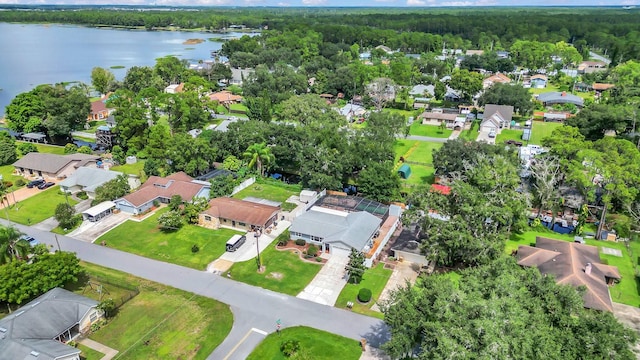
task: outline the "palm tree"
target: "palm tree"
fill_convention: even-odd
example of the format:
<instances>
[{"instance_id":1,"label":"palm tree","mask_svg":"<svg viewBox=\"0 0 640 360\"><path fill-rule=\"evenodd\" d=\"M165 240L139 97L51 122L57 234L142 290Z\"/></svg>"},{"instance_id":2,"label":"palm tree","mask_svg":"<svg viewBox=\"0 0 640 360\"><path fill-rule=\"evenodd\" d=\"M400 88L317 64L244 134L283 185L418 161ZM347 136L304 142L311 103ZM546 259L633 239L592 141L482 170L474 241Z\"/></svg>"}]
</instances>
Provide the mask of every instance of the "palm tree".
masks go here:
<instances>
[{"instance_id":1,"label":"palm tree","mask_svg":"<svg viewBox=\"0 0 640 360\"><path fill-rule=\"evenodd\" d=\"M254 165L261 176L265 176L264 175L265 166L270 164L275 161L275 156L271 153L271 148L266 145L266 143L260 143L249 146L243 154L244 158L249 161L248 167L253 169Z\"/></svg>"},{"instance_id":2,"label":"palm tree","mask_svg":"<svg viewBox=\"0 0 640 360\"><path fill-rule=\"evenodd\" d=\"M22 238L21 238L23 234L14 227L0 227L0 264L4 264L10 262L15 259L26 259L31 247L28 241Z\"/></svg>"}]
</instances>

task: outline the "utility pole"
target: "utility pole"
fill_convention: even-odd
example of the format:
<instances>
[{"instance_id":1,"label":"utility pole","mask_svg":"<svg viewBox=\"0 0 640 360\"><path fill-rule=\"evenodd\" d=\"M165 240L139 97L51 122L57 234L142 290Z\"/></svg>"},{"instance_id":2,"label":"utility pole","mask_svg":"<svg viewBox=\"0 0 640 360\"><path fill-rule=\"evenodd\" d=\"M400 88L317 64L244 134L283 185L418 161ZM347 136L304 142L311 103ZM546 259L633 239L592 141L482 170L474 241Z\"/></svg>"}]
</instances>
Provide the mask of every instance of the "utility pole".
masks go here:
<instances>
[{"instance_id":1,"label":"utility pole","mask_svg":"<svg viewBox=\"0 0 640 360\"><path fill-rule=\"evenodd\" d=\"M58 250L59 251L61 252L61 249L59 241L57 237L57 234L54 234L55 239L57 244Z\"/></svg>"}]
</instances>

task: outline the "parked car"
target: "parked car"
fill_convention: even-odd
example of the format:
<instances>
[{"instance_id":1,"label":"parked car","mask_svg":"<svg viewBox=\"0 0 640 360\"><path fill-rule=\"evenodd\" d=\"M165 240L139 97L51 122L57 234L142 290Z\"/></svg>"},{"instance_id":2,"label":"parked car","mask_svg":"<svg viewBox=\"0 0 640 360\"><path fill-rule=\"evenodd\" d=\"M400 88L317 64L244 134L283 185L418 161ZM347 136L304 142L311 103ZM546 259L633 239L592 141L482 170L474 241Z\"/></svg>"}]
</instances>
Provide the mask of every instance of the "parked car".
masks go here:
<instances>
[{"instance_id":1,"label":"parked car","mask_svg":"<svg viewBox=\"0 0 640 360\"><path fill-rule=\"evenodd\" d=\"M46 182L42 179L35 179L37 180L33 180L26 184L27 188L39 187L42 184Z\"/></svg>"},{"instance_id":2,"label":"parked car","mask_svg":"<svg viewBox=\"0 0 640 360\"><path fill-rule=\"evenodd\" d=\"M495 129L491 129L488 135L488 137L493 138L497 137L496 136L496 131Z\"/></svg>"},{"instance_id":3,"label":"parked car","mask_svg":"<svg viewBox=\"0 0 640 360\"><path fill-rule=\"evenodd\" d=\"M19 238L26 240L31 246L35 246L39 244L39 241L32 237L28 235L23 235Z\"/></svg>"},{"instance_id":4,"label":"parked car","mask_svg":"<svg viewBox=\"0 0 640 360\"><path fill-rule=\"evenodd\" d=\"M508 140L504 142L508 145L513 145L519 147L520 147L524 144L522 142L514 140Z\"/></svg>"},{"instance_id":5,"label":"parked car","mask_svg":"<svg viewBox=\"0 0 640 360\"><path fill-rule=\"evenodd\" d=\"M38 189L43 190L48 188L56 184L53 182L45 182L39 185L38 184Z\"/></svg>"}]
</instances>

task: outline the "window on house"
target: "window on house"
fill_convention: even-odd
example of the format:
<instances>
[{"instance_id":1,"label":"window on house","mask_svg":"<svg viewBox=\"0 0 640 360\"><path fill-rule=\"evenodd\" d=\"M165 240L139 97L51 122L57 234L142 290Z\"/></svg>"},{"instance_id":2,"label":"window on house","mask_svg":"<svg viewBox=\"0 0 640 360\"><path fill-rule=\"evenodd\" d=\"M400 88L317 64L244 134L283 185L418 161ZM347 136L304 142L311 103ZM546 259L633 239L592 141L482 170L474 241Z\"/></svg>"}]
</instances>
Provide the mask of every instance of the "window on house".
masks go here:
<instances>
[{"instance_id":1,"label":"window on house","mask_svg":"<svg viewBox=\"0 0 640 360\"><path fill-rule=\"evenodd\" d=\"M97 312L94 312L90 314L90 322L93 323L98 320L98 316Z\"/></svg>"},{"instance_id":2,"label":"window on house","mask_svg":"<svg viewBox=\"0 0 640 360\"><path fill-rule=\"evenodd\" d=\"M324 239L323 238L315 236L311 236L311 240L313 241L320 242Z\"/></svg>"},{"instance_id":3,"label":"window on house","mask_svg":"<svg viewBox=\"0 0 640 360\"><path fill-rule=\"evenodd\" d=\"M211 216L205 215L204 218L205 221L211 221Z\"/></svg>"},{"instance_id":4,"label":"window on house","mask_svg":"<svg viewBox=\"0 0 640 360\"><path fill-rule=\"evenodd\" d=\"M241 226L246 226L246 224L242 222L238 222L238 225Z\"/></svg>"}]
</instances>

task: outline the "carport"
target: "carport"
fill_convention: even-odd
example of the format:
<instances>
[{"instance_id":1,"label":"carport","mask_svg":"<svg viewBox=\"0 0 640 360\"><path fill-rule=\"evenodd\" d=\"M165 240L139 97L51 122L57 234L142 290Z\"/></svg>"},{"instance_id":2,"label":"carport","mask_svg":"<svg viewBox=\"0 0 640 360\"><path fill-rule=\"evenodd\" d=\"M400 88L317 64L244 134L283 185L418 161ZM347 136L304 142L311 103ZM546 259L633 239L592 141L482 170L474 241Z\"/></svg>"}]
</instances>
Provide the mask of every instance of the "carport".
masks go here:
<instances>
[{"instance_id":1,"label":"carport","mask_svg":"<svg viewBox=\"0 0 640 360\"><path fill-rule=\"evenodd\" d=\"M86 210L82 214L84 220L88 220L92 222L96 222L107 216L111 215L116 205L113 201L106 201L97 205Z\"/></svg>"}]
</instances>

